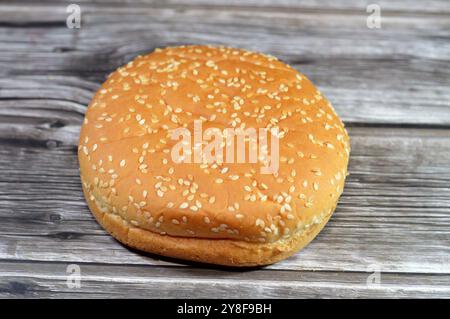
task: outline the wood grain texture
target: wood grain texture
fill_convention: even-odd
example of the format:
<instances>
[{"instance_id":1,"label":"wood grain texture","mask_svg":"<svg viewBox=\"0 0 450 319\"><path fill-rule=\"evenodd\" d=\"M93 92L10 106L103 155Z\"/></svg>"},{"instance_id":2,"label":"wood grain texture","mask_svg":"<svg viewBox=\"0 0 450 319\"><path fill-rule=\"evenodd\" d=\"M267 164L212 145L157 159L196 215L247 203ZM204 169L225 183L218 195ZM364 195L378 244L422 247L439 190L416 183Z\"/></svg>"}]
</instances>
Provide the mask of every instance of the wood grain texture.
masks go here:
<instances>
[{"instance_id":1,"label":"wood grain texture","mask_svg":"<svg viewBox=\"0 0 450 319\"><path fill-rule=\"evenodd\" d=\"M202 8L217 8L229 10L242 10L248 8L255 10L276 11L288 11L292 12L316 10L322 12L329 12L334 15L341 12L352 11L358 12L365 11L368 4L375 3L371 0L362 0L358 1L350 0L305 0L301 1L295 0L79 0L76 2L82 5L91 4L112 6L119 5L126 3L130 6L157 7L166 7L168 6L181 9L201 7ZM427 14L446 14L450 12L450 8L446 0L429 0L425 7L422 2L415 0L378 0L376 3L380 5L384 12L397 15L412 14L418 14L422 15ZM39 0L41 4L45 3L49 4L62 3L74 3L70 0L61 0L57 2L54 0ZM35 0L20 0L21 3L33 4Z\"/></svg>"},{"instance_id":2,"label":"wood grain texture","mask_svg":"<svg viewBox=\"0 0 450 319\"><path fill-rule=\"evenodd\" d=\"M45 0L37 4L31 0L0 3L0 297L232 297L236 298L253 297L450 297L450 40L450 7L445 0L419 1L377 1L383 8L382 30L371 30L366 27L366 1L298 1L290 0L272 1L140 0L127 5L117 0L78 1L82 7L82 29L73 31L66 27L66 3ZM244 272L189 263L136 252L121 245L104 232L89 213L82 195L76 153L79 130L87 104L107 74L134 57L159 47L185 43L210 43L244 47L276 55L306 74L328 97L349 128L352 147L349 178L336 213L318 238L298 254L278 264ZM82 267L82 289L74 290L66 287L66 266L73 262ZM374 264L382 271L380 286L367 286L366 281Z\"/></svg>"},{"instance_id":3,"label":"wood grain texture","mask_svg":"<svg viewBox=\"0 0 450 319\"><path fill-rule=\"evenodd\" d=\"M97 83L101 83L107 74L137 55L152 51L156 47L186 43L227 44L261 51L275 55L294 66L311 78L332 101L338 112L346 122L436 125L449 127L450 123L449 101L450 97L450 72L448 66L450 59L450 43L449 39L450 20L447 15L419 16L388 16L383 19L383 28L379 30L366 28L366 11L349 13L345 12L330 13L281 10L256 10L252 7L244 6L238 10L235 6L188 6L182 9L168 5L130 6L85 4L82 8L83 16L82 29L72 30L65 27L66 14L64 5L47 4L30 9L24 5L9 7L7 28L0 29L0 46L7 48L1 53L0 73L11 80L21 74L42 76L59 75L77 75L84 79L88 78ZM29 20L43 22L41 26ZM32 33L26 23L31 23Z\"/></svg>"},{"instance_id":4,"label":"wood grain texture","mask_svg":"<svg viewBox=\"0 0 450 319\"><path fill-rule=\"evenodd\" d=\"M422 275L382 274L380 285L366 285L368 273L356 273L350 274L341 272L299 271L295 272L270 270L264 271L245 271L233 272L217 269L166 267L145 267L110 265L80 264L81 276L81 288L68 288L67 283L67 263L34 263L0 262L0 296L11 297L44 297L119 298L206 298L217 296L224 298L247 298L251 296L255 298L296 298L339 297L343 298L358 297L447 297L450 292L450 280L449 276ZM277 278L276 282L271 278Z\"/></svg>"},{"instance_id":5,"label":"wood grain texture","mask_svg":"<svg viewBox=\"0 0 450 319\"><path fill-rule=\"evenodd\" d=\"M345 191L335 214L325 229L313 243L300 253L285 261L268 267L274 269L345 271L365 271L370 264L379 264L385 272L450 274L450 254L450 141L447 130L428 130L380 128L371 129L355 127L349 130L352 146L352 155L349 168L350 174ZM57 140L63 127L55 127L47 133L53 144L39 138L34 140L27 135L28 145L19 147L14 140L13 146L4 142L0 158L0 259L35 260L81 262L85 260L102 263L119 263L124 260L131 264L160 264L159 260L130 251L118 244L101 230L90 214L83 199L79 179L75 145L64 145L64 141ZM35 113L36 123L46 122ZM56 242L59 250L53 250Z\"/></svg>"}]
</instances>

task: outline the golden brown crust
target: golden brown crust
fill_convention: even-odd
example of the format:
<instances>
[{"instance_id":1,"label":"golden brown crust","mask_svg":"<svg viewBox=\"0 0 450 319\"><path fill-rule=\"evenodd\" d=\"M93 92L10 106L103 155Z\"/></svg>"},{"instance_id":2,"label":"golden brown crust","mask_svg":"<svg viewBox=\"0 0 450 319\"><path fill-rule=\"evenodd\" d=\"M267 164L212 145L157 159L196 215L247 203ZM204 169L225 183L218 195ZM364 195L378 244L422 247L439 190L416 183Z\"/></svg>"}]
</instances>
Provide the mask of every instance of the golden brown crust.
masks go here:
<instances>
[{"instance_id":1,"label":"golden brown crust","mask_svg":"<svg viewBox=\"0 0 450 319\"><path fill-rule=\"evenodd\" d=\"M90 208L105 228L121 241L139 249L168 256L227 265L253 265L268 264L287 257L308 243L324 225L332 213L344 186L349 154L349 140L343 125L330 104L306 77L272 57L252 52L230 48L198 46L187 46L158 50L148 55L137 58L112 74L97 93L89 106L80 136L79 153L80 169L83 186ZM241 126L259 128L278 127L284 134L280 140L280 165L278 174L260 174L258 165L250 163L217 163L208 165L191 163L173 163L169 152L175 143L168 135L170 129L183 127L193 130L193 120L202 119L204 130L209 127L223 128Z\"/></svg>"},{"instance_id":2,"label":"golden brown crust","mask_svg":"<svg viewBox=\"0 0 450 319\"><path fill-rule=\"evenodd\" d=\"M320 224L314 224L301 231L297 232L294 236L276 243L261 244L229 239L208 239L179 237L162 235L133 226L121 217L110 213L102 213L93 201L88 201L89 207L95 218L114 238L131 247L147 252L164 256L205 263L236 267L246 267L268 265L287 258L301 249L314 239L323 228L331 216L331 214L325 217Z\"/></svg>"}]
</instances>

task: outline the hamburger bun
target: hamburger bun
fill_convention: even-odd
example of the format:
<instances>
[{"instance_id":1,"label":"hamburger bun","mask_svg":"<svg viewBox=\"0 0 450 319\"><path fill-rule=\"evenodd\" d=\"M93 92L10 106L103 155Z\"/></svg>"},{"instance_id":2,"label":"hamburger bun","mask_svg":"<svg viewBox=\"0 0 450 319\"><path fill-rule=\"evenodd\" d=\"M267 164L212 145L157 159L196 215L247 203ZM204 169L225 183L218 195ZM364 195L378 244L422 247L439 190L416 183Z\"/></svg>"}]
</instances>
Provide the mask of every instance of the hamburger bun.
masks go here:
<instances>
[{"instance_id":1,"label":"hamburger bun","mask_svg":"<svg viewBox=\"0 0 450 319\"><path fill-rule=\"evenodd\" d=\"M240 49L205 46L181 46L155 50L152 54L140 56L112 73L95 95L87 110L81 131L78 152L82 185L89 208L99 223L119 241L134 248L151 253L193 261L232 266L251 266L271 264L292 255L310 242L322 229L334 211L344 186L350 150L348 136L343 124L328 101L305 76L271 56ZM269 174L261 174L260 163L216 161L212 163L198 162L175 162L172 155L173 147L179 142L170 137L173 130L180 128L192 130L194 121L201 121L203 128L277 128L279 140L279 166L277 171Z\"/></svg>"}]
</instances>

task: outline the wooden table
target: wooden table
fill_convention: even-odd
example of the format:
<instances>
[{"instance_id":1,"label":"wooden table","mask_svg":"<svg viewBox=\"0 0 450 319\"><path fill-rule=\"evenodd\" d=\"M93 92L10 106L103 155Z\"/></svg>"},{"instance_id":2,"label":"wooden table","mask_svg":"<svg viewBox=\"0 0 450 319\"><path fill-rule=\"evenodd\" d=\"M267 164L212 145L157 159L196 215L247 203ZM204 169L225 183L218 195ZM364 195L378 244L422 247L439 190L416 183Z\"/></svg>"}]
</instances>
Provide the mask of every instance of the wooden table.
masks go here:
<instances>
[{"instance_id":1,"label":"wooden table","mask_svg":"<svg viewBox=\"0 0 450 319\"><path fill-rule=\"evenodd\" d=\"M450 297L450 4L447 0L415 1L391 0L375 1L381 6L382 22L380 30L366 27L366 1L334 1L204 0L139 1L134 4L124 4L118 0L78 0L82 13L81 29L69 29L66 25L66 4L62 1L9 1L0 3L0 297L235 297ZM76 152L79 130L87 103L108 73L138 55L160 47L184 43L209 43L243 47L272 54L291 64L309 77L333 103L349 130L352 147L349 179L335 214L324 230L307 248L287 260L265 268L242 271L210 267L144 254L125 248L105 233L93 219L82 196ZM77 264L81 271L81 287L67 285L68 265Z\"/></svg>"}]
</instances>

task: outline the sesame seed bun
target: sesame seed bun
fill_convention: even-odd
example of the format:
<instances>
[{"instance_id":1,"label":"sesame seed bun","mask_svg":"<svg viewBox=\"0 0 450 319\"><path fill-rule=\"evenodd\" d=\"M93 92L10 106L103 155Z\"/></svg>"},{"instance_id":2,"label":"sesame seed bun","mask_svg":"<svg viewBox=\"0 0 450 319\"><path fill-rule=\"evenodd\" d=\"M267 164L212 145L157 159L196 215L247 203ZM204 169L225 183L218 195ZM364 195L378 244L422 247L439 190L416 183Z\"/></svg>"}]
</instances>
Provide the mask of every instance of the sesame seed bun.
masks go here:
<instances>
[{"instance_id":1,"label":"sesame seed bun","mask_svg":"<svg viewBox=\"0 0 450 319\"><path fill-rule=\"evenodd\" d=\"M147 252L194 261L233 266L250 266L271 264L292 255L310 242L322 229L332 214L344 186L350 149L348 136L343 124L328 101L305 76L273 57L240 49L203 46L182 46L156 50L151 54L139 57L112 73L96 94L88 108L82 128L78 150L83 190L90 209L100 224L122 243ZM194 120L201 120L204 128L279 128L279 170L270 174L262 174L258 163L229 163L225 161L210 163L176 163L171 157L172 147L178 142L170 137L170 131L181 127L193 130Z\"/></svg>"}]
</instances>

